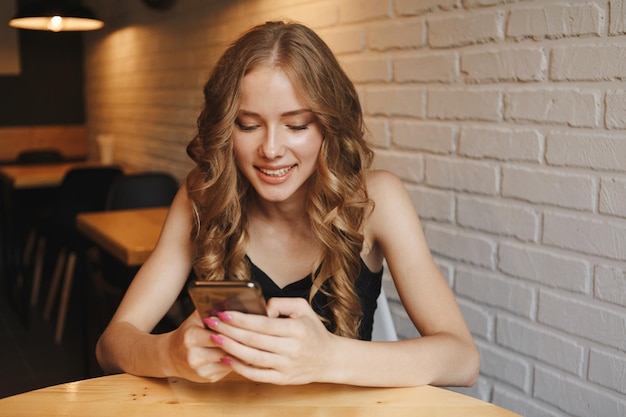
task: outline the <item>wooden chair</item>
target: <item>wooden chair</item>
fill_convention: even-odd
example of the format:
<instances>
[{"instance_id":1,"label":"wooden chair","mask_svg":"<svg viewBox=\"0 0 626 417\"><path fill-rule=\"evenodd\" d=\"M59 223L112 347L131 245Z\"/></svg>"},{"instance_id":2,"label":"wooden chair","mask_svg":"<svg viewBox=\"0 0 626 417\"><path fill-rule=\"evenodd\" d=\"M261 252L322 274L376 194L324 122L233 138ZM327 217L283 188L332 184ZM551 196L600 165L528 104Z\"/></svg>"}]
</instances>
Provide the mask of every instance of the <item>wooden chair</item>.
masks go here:
<instances>
[{"instance_id":1,"label":"wooden chair","mask_svg":"<svg viewBox=\"0 0 626 417\"><path fill-rule=\"evenodd\" d=\"M121 176L115 179L111 185L106 201L105 206L105 210L114 210L166 206L170 205L179 188L178 182L171 174L163 172L147 172Z\"/></svg>"},{"instance_id":2,"label":"wooden chair","mask_svg":"<svg viewBox=\"0 0 626 417\"><path fill-rule=\"evenodd\" d=\"M164 172L147 172L120 176L115 179L111 185L105 205L105 210L117 210L169 206L173 200L179 188L178 182L171 174ZM101 300L100 310L103 315L102 321L106 323L115 310L127 288L140 267L126 265L106 251L98 251L98 254L91 254L91 265L90 272L94 281Z\"/></svg>"},{"instance_id":3,"label":"wooden chair","mask_svg":"<svg viewBox=\"0 0 626 417\"><path fill-rule=\"evenodd\" d=\"M54 197L57 189L46 187L32 189L20 190L16 196L19 200L18 205L21 211L21 216L27 223L26 228L24 232L26 236L22 254L22 264L18 273L24 275L25 271L29 270L38 237L38 231L49 219L51 215L50 204ZM16 159L16 163L20 165L49 164L56 164L66 161L60 151L51 148L49 149L38 149L26 150L19 153ZM35 306L37 302L36 294L38 294L39 288L31 288L30 301L30 306ZM35 264L35 271L33 271L33 276L42 273L36 269L42 266Z\"/></svg>"},{"instance_id":4,"label":"wooden chair","mask_svg":"<svg viewBox=\"0 0 626 417\"><path fill-rule=\"evenodd\" d=\"M33 150L29 150L23 151L18 155L16 163L21 164L39 164L56 163L60 163L64 161L64 157L58 150L54 149L35 149Z\"/></svg>"},{"instance_id":5,"label":"wooden chair","mask_svg":"<svg viewBox=\"0 0 626 417\"><path fill-rule=\"evenodd\" d=\"M122 171L118 168L112 167L88 167L84 168L74 168L67 173L60 187L56 201L54 205L52 217L40 239L37 256L37 262L43 263L46 242L53 242L59 249L58 255L44 309L44 318L49 320L58 294L63 273L63 283L59 305L55 335L55 342L60 343L62 339L71 290L79 257L90 243L77 230L75 226L76 215L81 212L99 211L104 210L106 198L111 184L116 177L122 175ZM40 276L33 279L40 282Z\"/></svg>"}]
</instances>

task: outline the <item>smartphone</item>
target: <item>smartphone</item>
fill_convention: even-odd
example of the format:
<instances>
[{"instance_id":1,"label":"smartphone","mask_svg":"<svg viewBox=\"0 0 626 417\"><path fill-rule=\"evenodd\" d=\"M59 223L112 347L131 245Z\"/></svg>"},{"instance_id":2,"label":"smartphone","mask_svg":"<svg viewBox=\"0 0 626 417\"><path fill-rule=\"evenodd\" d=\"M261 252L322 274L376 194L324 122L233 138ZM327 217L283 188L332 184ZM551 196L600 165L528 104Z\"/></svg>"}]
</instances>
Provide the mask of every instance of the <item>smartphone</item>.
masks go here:
<instances>
[{"instance_id":1,"label":"smartphone","mask_svg":"<svg viewBox=\"0 0 626 417\"><path fill-rule=\"evenodd\" d=\"M266 304L260 286L255 282L250 280L248 281L194 281L189 284L188 291L193 302L201 317L204 318L215 316L218 312L228 310L239 311L253 314L266 315Z\"/></svg>"}]
</instances>

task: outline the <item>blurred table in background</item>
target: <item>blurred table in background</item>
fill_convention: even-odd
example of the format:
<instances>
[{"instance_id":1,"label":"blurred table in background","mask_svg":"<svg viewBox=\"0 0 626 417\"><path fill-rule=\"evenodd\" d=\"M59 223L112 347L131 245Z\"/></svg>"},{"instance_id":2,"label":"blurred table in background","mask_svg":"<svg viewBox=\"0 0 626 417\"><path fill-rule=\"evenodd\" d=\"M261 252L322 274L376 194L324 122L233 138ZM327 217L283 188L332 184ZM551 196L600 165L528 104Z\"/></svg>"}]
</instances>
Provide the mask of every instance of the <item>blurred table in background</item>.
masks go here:
<instances>
[{"instance_id":1,"label":"blurred table in background","mask_svg":"<svg viewBox=\"0 0 626 417\"><path fill-rule=\"evenodd\" d=\"M9 188L15 190L33 188L52 187L56 187L60 185L66 173L71 169L80 167L99 166L103 166L98 162L83 162L69 162L52 164L10 165L0 166L0 178Z\"/></svg>"},{"instance_id":2,"label":"blurred table in background","mask_svg":"<svg viewBox=\"0 0 626 417\"><path fill-rule=\"evenodd\" d=\"M77 229L94 242L112 254L121 261L128 266L139 266L146 260L154 248L156 244L169 209L167 206L157 208L147 208L88 213L82 213L77 216Z\"/></svg>"}]
</instances>

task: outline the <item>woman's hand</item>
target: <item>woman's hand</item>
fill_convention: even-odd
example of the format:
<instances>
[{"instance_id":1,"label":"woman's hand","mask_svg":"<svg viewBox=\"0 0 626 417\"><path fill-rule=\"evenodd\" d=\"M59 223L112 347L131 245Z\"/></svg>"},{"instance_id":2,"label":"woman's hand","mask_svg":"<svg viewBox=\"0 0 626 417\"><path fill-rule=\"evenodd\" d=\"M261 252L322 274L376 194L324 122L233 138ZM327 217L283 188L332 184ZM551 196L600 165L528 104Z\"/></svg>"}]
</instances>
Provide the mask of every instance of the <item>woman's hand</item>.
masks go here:
<instances>
[{"instance_id":1,"label":"woman's hand","mask_svg":"<svg viewBox=\"0 0 626 417\"><path fill-rule=\"evenodd\" d=\"M302 384L329 380L329 360L334 351L333 342L336 337L328 331L304 298L273 298L267 303L268 317L229 311L219 314L219 318L214 318L207 321L208 326L217 333L211 339L228 354L220 358L222 362L231 366L234 371L250 380L280 384Z\"/></svg>"},{"instance_id":2,"label":"woman's hand","mask_svg":"<svg viewBox=\"0 0 626 417\"><path fill-rule=\"evenodd\" d=\"M233 369L219 360L226 354L210 337L215 333L206 329L196 310L176 329L170 333L169 344L170 357L173 374L195 382L216 382L228 374Z\"/></svg>"}]
</instances>

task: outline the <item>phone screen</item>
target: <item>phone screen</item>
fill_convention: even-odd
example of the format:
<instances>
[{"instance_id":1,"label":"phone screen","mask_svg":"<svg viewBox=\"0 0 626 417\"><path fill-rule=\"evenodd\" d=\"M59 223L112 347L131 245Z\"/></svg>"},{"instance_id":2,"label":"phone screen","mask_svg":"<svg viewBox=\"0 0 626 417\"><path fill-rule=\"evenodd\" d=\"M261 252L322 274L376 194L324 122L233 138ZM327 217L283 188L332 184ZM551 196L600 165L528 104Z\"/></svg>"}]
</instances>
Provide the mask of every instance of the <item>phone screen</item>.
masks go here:
<instances>
[{"instance_id":1,"label":"phone screen","mask_svg":"<svg viewBox=\"0 0 626 417\"><path fill-rule=\"evenodd\" d=\"M246 313L266 315L265 301L260 288L256 282L252 281L195 281L190 284L188 290L193 302L201 317L204 318L214 316L219 312L228 310L239 311Z\"/></svg>"}]
</instances>

